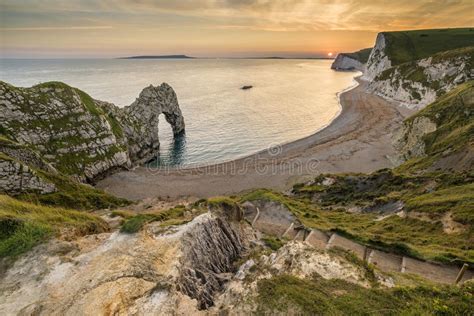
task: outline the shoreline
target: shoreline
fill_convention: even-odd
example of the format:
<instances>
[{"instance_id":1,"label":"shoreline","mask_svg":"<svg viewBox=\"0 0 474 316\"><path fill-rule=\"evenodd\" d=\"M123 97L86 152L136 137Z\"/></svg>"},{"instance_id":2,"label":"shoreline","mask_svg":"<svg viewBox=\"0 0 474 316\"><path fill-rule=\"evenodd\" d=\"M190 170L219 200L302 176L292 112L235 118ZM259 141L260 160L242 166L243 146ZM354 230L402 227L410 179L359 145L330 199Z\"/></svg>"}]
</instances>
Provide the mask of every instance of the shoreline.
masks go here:
<instances>
[{"instance_id":1,"label":"shoreline","mask_svg":"<svg viewBox=\"0 0 474 316\"><path fill-rule=\"evenodd\" d=\"M388 157L396 153L390 141L392 133L411 112L366 91L366 82L359 76L354 78L356 84L338 93L338 97L341 110L330 123L309 136L287 143L269 148L248 156L225 162L192 167L157 169L141 166L129 171L118 172L99 181L96 186L114 195L133 200L139 200L149 198L173 199L186 197L205 198L212 196L233 194L259 188L284 190L296 183L306 181L322 173L372 172L379 169L393 166Z\"/></svg>"},{"instance_id":2,"label":"shoreline","mask_svg":"<svg viewBox=\"0 0 474 316\"><path fill-rule=\"evenodd\" d=\"M144 168L151 169L159 171L160 170L172 171L183 170L187 170L203 168L209 168L214 166L232 163L248 159L254 156L261 155L269 150L269 146L265 149L259 150L239 157L227 160L215 162L201 163L196 163L187 165L179 166L174 166L154 167L152 168L145 165L140 165L133 168L130 170L134 170L138 168ZM319 128L308 135L297 139L278 144L271 144L272 146L281 147L297 142L301 140L315 136L320 132L328 127L343 113L344 107L341 101L341 95L353 89L357 88L360 84L362 74L353 77L353 84L337 93L336 92L337 102L339 107L336 114L329 120L329 122Z\"/></svg>"}]
</instances>

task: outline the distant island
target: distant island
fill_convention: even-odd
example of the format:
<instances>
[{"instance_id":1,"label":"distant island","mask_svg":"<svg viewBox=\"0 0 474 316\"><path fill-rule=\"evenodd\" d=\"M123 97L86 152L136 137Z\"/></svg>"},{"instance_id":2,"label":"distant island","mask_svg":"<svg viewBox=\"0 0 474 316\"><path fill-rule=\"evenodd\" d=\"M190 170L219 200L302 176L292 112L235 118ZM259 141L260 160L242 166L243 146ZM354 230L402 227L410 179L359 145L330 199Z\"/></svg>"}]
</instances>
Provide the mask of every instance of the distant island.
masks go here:
<instances>
[{"instance_id":1,"label":"distant island","mask_svg":"<svg viewBox=\"0 0 474 316\"><path fill-rule=\"evenodd\" d=\"M119 59L193 59L196 57L192 57L185 55L144 55L142 56L138 56L122 57L117 58Z\"/></svg>"},{"instance_id":2,"label":"distant island","mask_svg":"<svg viewBox=\"0 0 474 316\"><path fill-rule=\"evenodd\" d=\"M141 56L137 56L119 57L116 59L335 59L332 57L288 57L272 56L266 57L268 56L257 57L259 56L243 57L192 57L185 55L143 55Z\"/></svg>"}]
</instances>

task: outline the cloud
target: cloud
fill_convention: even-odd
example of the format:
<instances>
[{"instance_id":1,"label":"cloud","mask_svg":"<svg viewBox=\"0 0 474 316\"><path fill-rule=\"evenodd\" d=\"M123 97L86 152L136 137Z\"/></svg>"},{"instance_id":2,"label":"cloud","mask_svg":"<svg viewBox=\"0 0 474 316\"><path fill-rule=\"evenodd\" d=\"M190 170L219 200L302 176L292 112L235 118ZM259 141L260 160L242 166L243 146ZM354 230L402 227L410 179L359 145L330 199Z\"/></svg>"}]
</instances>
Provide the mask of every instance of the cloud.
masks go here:
<instances>
[{"instance_id":1,"label":"cloud","mask_svg":"<svg viewBox=\"0 0 474 316\"><path fill-rule=\"evenodd\" d=\"M225 28L236 23L241 28L284 31L319 30L368 30L372 31L455 26L468 26L473 24L474 1L470 0L447 0L443 1L423 0L414 1L410 0L310 0L105 0L101 1L85 0L44 0L40 2L32 0L2 0L1 8L3 12L25 12L52 15L56 12L72 15L104 15L108 21L127 24L127 16L137 15L170 14L193 18L206 18L217 27Z\"/></svg>"},{"instance_id":2,"label":"cloud","mask_svg":"<svg viewBox=\"0 0 474 316\"><path fill-rule=\"evenodd\" d=\"M111 29L114 27L110 26L57 26L53 27L22 27L0 28L0 31L42 31L61 30L100 30Z\"/></svg>"}]
</instances>

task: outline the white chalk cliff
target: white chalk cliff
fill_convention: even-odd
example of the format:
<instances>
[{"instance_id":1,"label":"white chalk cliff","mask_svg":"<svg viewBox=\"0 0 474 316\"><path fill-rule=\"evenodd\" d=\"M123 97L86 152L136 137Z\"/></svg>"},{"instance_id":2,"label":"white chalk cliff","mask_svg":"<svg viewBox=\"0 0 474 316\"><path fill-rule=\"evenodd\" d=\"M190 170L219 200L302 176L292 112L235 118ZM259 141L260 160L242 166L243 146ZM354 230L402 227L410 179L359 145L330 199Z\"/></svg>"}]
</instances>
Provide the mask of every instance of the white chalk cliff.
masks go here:
<instances>
[{"instance_id":1,"label":"white chalk cliff","mask_svg":"<svg viewBox=\"0 0 474 316\"><path fill-rule=\"evenodd\" d=\"M451 90L455 87L474 78L474 46L463 47L436 53L426 58L400 63L396 63L392 60L390 51L396 48L403 49L397 45L406 45L406 43L398 44L396 37L390 37L390 33L379 33L374 46L370 53L367 63L363 64L351 56L353 54L339 54L331 68L337 70L358 70L363 71L362 79L369 81L368 90L373 93L383 97L388 100L410 108L420 109L433 102L441 95ZM388 47L389 36L392 49ZM413 52L407 52L408 56Z\"/></svg>"},{"instance_id":2,"label":"white chalk cliff","mask_svg":"<svg viewBox=\"0 0 474 316\"><path fill-rule=\"evenodd\" d=\"M364 72L365 70L365 64L362 63L358 60L347 55L343 53L340 53L336 58L331 67L331 69L338 70L356 70Z\"/></svg>"}]
</instances>

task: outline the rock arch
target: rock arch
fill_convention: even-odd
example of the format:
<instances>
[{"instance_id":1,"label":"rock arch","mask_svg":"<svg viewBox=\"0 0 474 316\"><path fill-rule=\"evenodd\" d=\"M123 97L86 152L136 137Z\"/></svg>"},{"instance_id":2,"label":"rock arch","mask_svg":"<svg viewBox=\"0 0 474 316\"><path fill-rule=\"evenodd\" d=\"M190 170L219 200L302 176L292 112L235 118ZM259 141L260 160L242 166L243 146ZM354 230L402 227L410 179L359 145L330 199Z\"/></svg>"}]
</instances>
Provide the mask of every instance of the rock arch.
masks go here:
<instances>
[{"instance_id":1,"label":"rock arch","mask_svg":"<svg viewBox=\"0 0 474 316\"><path fill-rule=\"evenodd\" d=\"M129 153L131 160L139 163L149 161L155 157L159 149L159 144L158 128L159 116L163 114L166 120L171 126L175 137L183 135L185 131L185 125L183 116L179 106L176 94L170 85L163 83L159 86L155 86L151 85L143 89L138 98L128 107L125 110L127 114L127 124L126 132L129 145Z\"/></svg>"}]
</instances>

